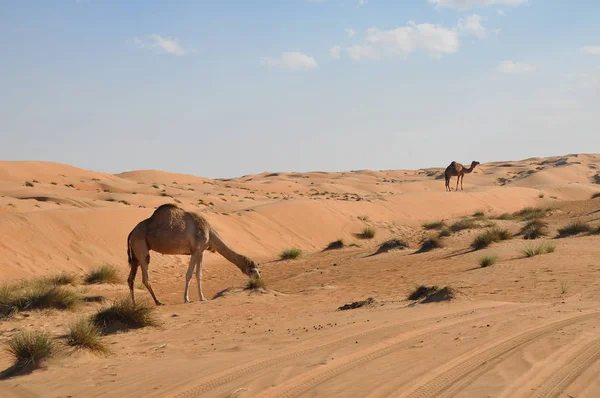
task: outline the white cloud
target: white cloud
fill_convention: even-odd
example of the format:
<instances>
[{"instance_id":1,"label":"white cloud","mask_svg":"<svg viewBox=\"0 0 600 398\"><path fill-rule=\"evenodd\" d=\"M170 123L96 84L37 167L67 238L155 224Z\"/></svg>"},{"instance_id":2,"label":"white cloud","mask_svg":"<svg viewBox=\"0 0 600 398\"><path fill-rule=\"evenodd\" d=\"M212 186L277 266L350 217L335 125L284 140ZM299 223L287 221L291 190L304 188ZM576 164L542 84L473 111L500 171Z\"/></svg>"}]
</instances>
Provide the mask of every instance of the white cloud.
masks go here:
<instances>
[{"instance_id":1,"label":"white cloud","mask_svg":"<svg viewBox=\"0 0 600 398\"><path fill-rule=\"evenodd\" d=\"M388 30L382 30L375 28L368 28L365 40L369 45L359 45L348 48L348 52L353 59L357 60L361 58L378 58L381 53L386 53L392 56L397 55L405 57L414 52L420 49L426 50L432 55L438 57L444 54L449 54L457 52L460 44L458 38L457 31L445 28L439 25L435 25L426 23L422 24L417 24L411 21L406 26Z\"/></svg>"},{"instance_id":2,"label":"white cloud","mask_svg":"<svg viewBox=\"0 0 600 398\"><path fill-rule=\"evenodd\" d=\"M353 37L356 33L357 32L353 29L349 28L344 30L346 31L346 32L348 36L349 37Z\"/></svg>"},{"instance_id":3,"label":"white cloud","mask_svg":"<svg viewBox=\"0 0 600 398\"><path fill-rule=\"evenodd\" d=\"M318 68L318 64L315 59L303 53L299 52L285 52L278 58L274 58L262 57L260 62L264 65L275 67L285 68L293 70L310 70Z\"/></svg>"},{"instance_id":4,"label":"white cloud","mask_svg":"<svg viewBox=\"0 0 600 398\"><path fill-rule=\"evenodd\" d=\"M482 7L495 5L516 6L523 4L527 2L527 0L428 0L429 3L437 5L435 7L445 8L470 9L474 7Z\"/></svg>"},{"instance_id":5,"label":"white cloud","mask_svg":"<svg viewBox=\"0 0 600 398\"><path fill-rule=\"evenodd\" d=\"M583 53L591 55L600 55L600 46L584 46L581 50Z\"/></svg>"},{"instance_id":6,"label":"white cloud","mask_svg":"<svg viewBox=\"0 0 600 398\"><path fill-rule=\"evenodd\" d=\"M497 71L501 73L512 73L521 74L534 72L537 68L534 66L529 64L509 61L504 61L497 66Z\"/></svg>"},{"instance_id":7,"label":"white cloud","mask_svg":"<svg viewBox=\"0 0 600 398\"><path fill-rule=\"evenodd\" d=\"M502 10L497 10L497 14L500 16L506 16L505 12Z\"/></svg>"},{"instance_id":8,"label":"white cloud","mask_svg":"<svg viewBox=\"0 0 600 398\"><path fill-rule=\"evenodd\" d=\"M474 15L467 16L466 19L460 19L457 27L459 31L463 31L472 34L481 40L487 36L487 30L482 26L481 21L482 20L481 16L477 14L472 14Z\"/></svg>"},{"instance_id":9,"label":"white cloud","mask_svg":"<svg viewBox=\"0 0 600 398\"><path fill-rule=\"evenodd\" d=\"M376 48L372 46L366 45L354 45L346 49L349 55L354 61L358 61L362 59L379 59L380 55L380 51Z\"/></svg>"},{"instance_id":10,"label":"white cloud","mask_svg":"<svg viewBox=\"0 0 600 398\"><path fill-rule=\"evenodd\" d=\"M335 46L329 49L329 54L332 59L340 59L341 57L341 47L339 46Z\"/></svg>"},{"instance_id":11,"label":"white cloud","mask_svg":"<svg viewBox=\"0 0 600 398\"><path fill-rule=\"evenodd\" d=\"M176 39L164 38L157 34L151 34L143 37L136 37L132 39L133 44L140 48L156 48L170 54L181 56L194 52L193 51L184 49L177 41Z\"/></svg>"}]
</instances>

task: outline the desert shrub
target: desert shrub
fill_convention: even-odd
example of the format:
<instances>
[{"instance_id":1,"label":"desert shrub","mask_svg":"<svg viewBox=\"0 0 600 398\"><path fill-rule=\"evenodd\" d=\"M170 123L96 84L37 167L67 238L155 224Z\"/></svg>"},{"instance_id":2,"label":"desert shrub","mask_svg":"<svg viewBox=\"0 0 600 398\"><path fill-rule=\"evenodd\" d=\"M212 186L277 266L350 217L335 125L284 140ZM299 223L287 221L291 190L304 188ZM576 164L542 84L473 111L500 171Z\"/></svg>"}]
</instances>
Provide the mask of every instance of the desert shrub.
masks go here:
<instances>
[{"instance_id":1,"label":"desert shrub","mask_svg":"<svg viewBox=\"0 0 600 398\"><path fill-rule=\"evenodd\" d=\"M67 285L75 285L76 283L76 276L72 274L69 274L65 272L63 272L58 274L44 278L44 280L48 283L56 286Z\"/></svg>"},{"instance_id":2,"label":"desert shrub","mask_svg":"<svg viewBox=\"0 0 600 398\"><path fill-rule=\"evenodd\" d=\"M120 281L117 269L110 265L104 264L94 268L85 276L84 280L86 284L100 284L104 283L115 284L120 282Z\"/></svg>"},{"instance_id":3,"label":"desert shrub","mask_svg":"<svg viewBox=\"0 0 600 398\"><path fill-rule=\"evenodd\" d=\"M475 213L474 211L473 217L480 218L485 217L485 215L483 211L476 211Z\"/></svg>"},{"instance_id":4,"label":"desert shrub","mask_svg":"<svg viewBox=\"0 0 600 398\"><path fill-rule=\"evenodd\" d=\"M525 224L520 231L519 234L523 235L523 239L536 239L548 235L547 226L548 228L548 223L540 219L533 219Z\"/></svg>"},{"instance_id":5,"label":"desert shrub","mask_svg":"<svg viewBox=\"0 0 600 398\"><path fill-rule=\"evenodd\" d=\"M361 216L356 217L360 220L365 222L369 220L369 219L368 215L365 215Z\"/></svg>"},{"instance_id":6,"label":"desert shrub","mask_svg":"<svg viewBox=\"0 0 600 398\"><path fill-rule=\"evenodd\" d=\"M29 187L33 187L34 185L33 183L29 181L25 181L24 186Z\"/></svg>"},{"instance_id":7,"label":"desert shrub","mask_svg":"<svg viewBox=\"0 0 600 398\"><path fill-rule=\"evenodd\" d=\"M425 223L421 226L425 229L428 230L434 230L432 229L438 230L443 228L447 226L446 225L445 221L441 220L442 221L437 221Z\"/></svg>"},{"instance_id":8,"label":"desert shrub","mask_svg":"<svg viewBox=\"0 0 600 398\"><path fill-rule=\"evenodd\" d=\"M532 257L538 255L546 254L554 252L556 247L553 243L548 242L544 242L539 244L526 246L522 251L525 257Z\"/></svg>"},{"instance_id":9,"label":"desert shrub","mask_svg":"<svg viewBox=\"0 0 600 398\"><path fill-rule=\"evenodd\" d=\"M262 278L258 278L253 277L249 278L245 288L246 290L250 290L265 289L266 285L266 284Z\"/></svg>"},{"instance_id":10,"label":"desert shrub","mask_svg":"<svg viewBox=\"0 0 600 398\"><path fill-rule=\"evenodd\" d=\"M14 358L14 367L18 369L34 368L39 368L43 361L51 357L54 351L55 345L54 341L48 333L43 331L19 331L8 340L6 351Z\"/></svg>"},{"instance_id":11,"label":"desert shrub","mask_svg":"<svg viewBox=\"0 0 600 398\"><path fill-rule=\"evenodd\" d=\"M344 242L342 239L338 239L338 240L331 242L325 249L325 250L329 250L340 249L344 247Z\"/></svg>"},{"instance_id":12,"label":"desert shrub","mask_svg":"<svg viewBox=\"0 0 600 398\"><path fill-rule=\"evenodd\" d=\"M14 306L20 310L41 309L53 308L54 309L71 309L81 302L81 296L76 292L66 287L43 284L37 284L15 293L14 300Z\"/></svg>"},{"instance_id":13,"label":"desert shrub","mask_svg":"<svg viewBox=\"0 0 600 398\"><path fill-rule=\"evenodd\" d=\"M130 297L126 296L116 300L110 305L101 309L91 318L91 322L104 333L108 333L122 329L132 329L141 328L149 326L156 326L158 323L154 315L155 307L141 302L133 302Z\"/></svg>"},{"instance_id":14,"label":"desert shrub","mask_svg":"<svg viewBox=\"0 0 600 398\"><path fill-rule=\"evenodd\" d=\"M123 204L126 205L130 205L130 203L128 201L124 200L119 200L118 202Z\"/></svg>"},{"instance_id":15,"label":"desert shrub","mask_svg":"<svg viewBox=\"0 0 600 398\"><path fill-rule=\"evenodd\" d=\"M486 255L481 257L480 256L479 263L481 267L487 267L492 265L496 263L497 262L497 258L496 256Z\"/></svg>"},{"instance_id":16,"label":"desert shrub","mask_svg":"<svg viewBox=\"0 0 600 398\"><path fill-rule=\"evenodd\" d=\"M101 340L101 333L97 326L87 319L82 318L71 323L69 326L67 337L67 345L80 348L85 348L93 351L102 352L106 352L107 350Z\"/></svg>"},{"instance_id":17,"label":"desert shrub","mask_svg":"<svg viewBox=\"0 0 600 398\"><path fill-rule=\"evenodd\" d=\"M595 192L597 193L592 194L591 199L593 199L600 198L600 192Z\"/></svg>"},{"instance_id":18,"label":"desert shrub","mask_svg":"<svg viewBox=\"0 0 600 398\"><path fill-rule=\"evenodd\" d=\"M450 225L450 229L454 232L457 232L463 230L470 229L479 228L478 224L475 220L471 219L462 219Z\"/></svg>"},{"instance_id":19,"label":"desert shrub","mask_svg":"<svg viewBox=\"0 0 600 398\"><path fill-rule=\"evenodd\" d=\"M429 251L434 249L443 247L443 245L439 236L431 236L427 238L426 238L421 242L421 246L419 250L417 251L420 253Z\"/></svg>"},{"instance_id":20,"label":"desert shrub","mask_svg":"<svg viewBox=\"0 0 600 398\"><path fill-rule=\"evenodd\" d=\"M400 250L408 248L410 246L405 241L398 239L392 239L382 243L376 253L380 253L385 252L395 249L400 249Z\"/></svg>"},{"instance_id":21,"label":"desert shrub","mask_svg":"<svg viewBox=\"0 0 600 398\"><path fill-rule=\"evenodd\" d=\"M543 193L541 193L537 196L541 199L543 199L545 196L545 194Z\"/></svg>"},{"instance_id":22,"label":"desert shrub","mask_svg":"<svg viewBox=\"0 0 600 398\"><path fill-rule=\"evenodd\" d=\"M375 229L371 227L364 227L361 231L360 236L361 238L366 239L371 239L375 237L376 233Z\"/></svg>"},{"instance_id":23,"label":"desert shrub","mask_svg":"<svg viewBox=\"0 0 600 398\"><path fill-rule=\"evenodd\" d=\"M524 221L528 221L533 219L545 217L551 209L547 208L546 209L537 207L526 207L512 214L516 218Z\"/></svg>"},{"instance_id":24,"label":"desert shrub","mask_svg":"<svg viewBox=\"0 0 600 398\"><path fill-rule=\"evenodd\" d=\"M301 250L297 248L287 248L289 249L284 249L280 254L280 259L282 260L295 259L302 255L302 250Z\"/></svg>"},{"instance_id":25,"label":"desert shrub","mask_svg":"<svg viewBox=\"0 0 600 398\"><path fill-rule=\"evenodd\" d=\"M577 220L579 221L574 221L559 229L558 230L559 237L564 237L576 235L582 233L592 232L592 226L585 222Z\"/></svg>"},{"instance_id":26,"label":"desert shrub","mask_svg":"<svg viewBox=\"0 0 600 398\"><path fill-rule=\"evenodd\" d=\"M450 236L452 232L449 228L445 227L438 232L438 237L446 237Z\"/></svg>"},{"instance_id":27,"label":"desert shrub","mask_svg":"<svg viewBox=\"0 0 600 398\"><path fill-rule=\"evenodd\" d=\"M474 240L471 245L475 250L479 250L489 246L492 243L501 241L506 240L511 238L511 234L505 229L494 227L479 234Z\"/></svg>"},{"instance_id":28,"label":"desert shrub","mask_svg":"<svg viewBox=\"0 0 600 398\"><path fill-rule=\"evenodd\" d=\"M438 287L434 285L434 286L417 285L415 288L408 296L408 300L417 300L421 298L426 297L437 291L438 291Z\"/></svg>"}]
</instances>

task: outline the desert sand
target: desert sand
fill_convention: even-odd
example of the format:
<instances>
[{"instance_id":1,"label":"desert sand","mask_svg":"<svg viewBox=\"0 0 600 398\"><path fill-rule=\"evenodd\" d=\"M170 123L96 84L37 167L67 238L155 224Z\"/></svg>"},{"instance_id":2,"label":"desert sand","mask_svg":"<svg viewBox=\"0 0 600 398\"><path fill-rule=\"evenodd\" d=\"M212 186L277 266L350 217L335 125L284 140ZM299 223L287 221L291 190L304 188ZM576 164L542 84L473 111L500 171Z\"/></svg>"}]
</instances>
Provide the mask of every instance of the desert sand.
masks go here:
<instances>
[{"instance_id":1,"label":"desert sand","mask_svg":"<svg viewBox=\"0 0 600 398\"><path fill-rule=\"evenodd\" d=\"M464 177L464 191L444 192L443 169L324 172L268 172L229 179L213 179L154 170L131 171L113 175L50 162L0 161L0 278L4 283L68 272L81 276L94 266L108 263L118 268L123 283L75 287L86 294L104 296L107 301L128 294L127 234L162 203L172 203L205 216L231 247L259 262L266 290L244 290L248 278L217 253L205 252L203 274L204 302L198 301L196 282L192 279L189 304L182 303L188 256L151 253L150 281L163 306L155 307L160 326L118 332L102 337L112 352L108 356L64 349L31 374L0 376L0 397L527 397L599 397L600 393L600 235L589 233L557 238L557 230L576 219L600 226L600 198L591 199L600 189L600 154L571 154L557 157L483 163ZM19 330L45 330L60 339L71 320L94 313L107 303L89 302L72 311L24 311L0 321L0 346ZM420 242L438 231L423 229L423 223L444 220L448 225L482 211L476 222L508 229L515 237L474 251L469 244L484 228L464 229L442 239L443 247L419 253ZM494 218L529 206L548 208L549 235L530 242L517 234L525 221ZM454 294L410 301L407 296L419 285L449 287ZM521 252L526 246L552 241L555 252L528 258ZM410 247L376 254L382 242L400 238ZM304 251L298 259L280 260L278 254L288 247ZM153 303L138 274L135 298ZM482 255L498 256L497 264L482 268L478 262ZM0 350L0 371L10 368L13 359ZM373 298L361 308L338 310L342 305ZM344 249L324 250L329 243L338 239L345 241ZM377 232L371 240L359 235L367 225ZM467 166L472 159L456 159Z\"/></svg>"}]
</instances>

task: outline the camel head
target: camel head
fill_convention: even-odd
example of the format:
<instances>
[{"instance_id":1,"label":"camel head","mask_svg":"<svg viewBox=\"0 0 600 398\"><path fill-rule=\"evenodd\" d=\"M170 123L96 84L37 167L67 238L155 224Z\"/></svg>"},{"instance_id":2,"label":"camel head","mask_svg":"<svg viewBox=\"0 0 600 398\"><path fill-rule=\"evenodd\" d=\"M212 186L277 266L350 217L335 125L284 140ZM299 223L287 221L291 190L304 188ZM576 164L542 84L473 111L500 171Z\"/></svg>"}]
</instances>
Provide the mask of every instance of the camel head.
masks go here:
<instances>
[{"instance_id":1,"label":"camel head","mask_svg":"<svg viewBox=\"0 0 600 398\"><path fill-rule=\"evenodd\" d=\"M471 165L471 169L473 169L478 165L480 165L480 162L476 161L472 161Z\"/></svg>"},{"instance_id":2,"label":"camel head","mask_svg":"<svg viewBox=\"0 0 600 398\"><path fill-rule=\"evenodd\" d=\"M259 269L260 268L259 264L250 259L248 259L246 268L244 272L248 277L259 278L260 278L260 274Z\"/></svg>"}]
</instances>

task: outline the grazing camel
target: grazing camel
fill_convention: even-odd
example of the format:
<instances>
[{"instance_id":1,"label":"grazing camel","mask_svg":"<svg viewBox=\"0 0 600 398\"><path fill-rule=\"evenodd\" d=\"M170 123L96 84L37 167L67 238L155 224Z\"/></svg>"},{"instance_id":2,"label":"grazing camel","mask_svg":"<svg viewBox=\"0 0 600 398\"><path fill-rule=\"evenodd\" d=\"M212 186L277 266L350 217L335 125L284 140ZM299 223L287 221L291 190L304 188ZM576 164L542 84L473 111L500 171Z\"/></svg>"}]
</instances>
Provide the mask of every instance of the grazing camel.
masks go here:
<instances>
[{"instance_id":1,"label":"grazing camel","mask_svg":"<svg viewBox=\"0 0 600 398\"><path fill-rule=\"evenodd\" d=\"M470 168L466 168L461 164L455 161L450 162L452 163L445 169L444 177L445 175L445 186L447 191L452 191L449 185L452 176L457 176L457 181L456 192L458 189L459 180L461 186L461 190L463 190L463 186L462 182L464 178L464 173L471 173L477 165L481 164L476 161L472 161Z\"/></svg>"},{"instance_id":2,"label":"grazing camel","mask_svg":"<svg viewBox=\"0 0 600 398\"><path fill-rule=\"evenodd\" d=\"M185 304L190 302L188 294L190 282L195 267L200 300L205 301L201 286L203 251L207 249L211 251L216 251L250 277L260 278L259 265L249 258L234 251L226 244L215 230L204 217L196 213L186 211L173 204L163 204L156 209L150 217L137 224L130 233L127 240L128 252L128 260L131 268L128 280L132 301L135 302L133 286L138 267L141 266L143 283L148 290L157 305L163 304L156 298L148 279L148 268L150 260L150 250L165 254L180 254L191 255L190 261L187 272L184 299Z\"/></svg>"}]
</instances>

